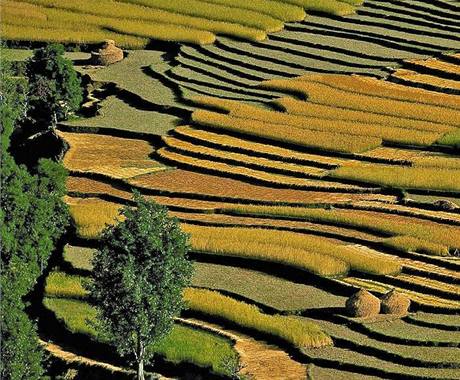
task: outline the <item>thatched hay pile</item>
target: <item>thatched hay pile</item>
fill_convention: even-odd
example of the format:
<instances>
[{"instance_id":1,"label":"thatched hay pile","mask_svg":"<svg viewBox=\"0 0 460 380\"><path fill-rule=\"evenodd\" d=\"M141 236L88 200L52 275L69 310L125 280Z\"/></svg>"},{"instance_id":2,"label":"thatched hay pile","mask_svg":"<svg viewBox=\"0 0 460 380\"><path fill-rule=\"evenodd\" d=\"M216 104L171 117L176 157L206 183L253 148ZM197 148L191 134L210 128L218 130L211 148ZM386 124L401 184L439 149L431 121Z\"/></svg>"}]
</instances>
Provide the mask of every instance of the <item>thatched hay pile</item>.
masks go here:
<instances>
[{"instance_id":1,"label":"thatched hay pile","mask_svg":"<svg viewBox=\"0 0 460 380\"><path fill-rule=\"evenodd\" d=\"M349 298L346 302L346 308L349 314L353 317L372 317L378 315L380 311L380 300L369 292L363 289L361 289L356 293Z\"/></svg>"},{"instance_id":2,"label":"thatched hay pile","mask_svg":"<svg viewBox=\"0 0 460 380\"><path fill-rule=\"evenodd\" d=\"M91 58L92 64L96 65L100 65L107 66L114 63L121 61L124 57L122 49L115 46L115 41L111 40L106 40L102 48L97 52L91 52Z\"/></svg>"},{"instance_id":3,"label":"thatched hay pile","mask_svg":"<svg viewBox=\"0 0 460 380\"><path fill-rule=\"evenodd\" d=\"M381 297L381 304L382 312L385 314L403 315L407 314L410 306L410 299L406 296L395 291L396 290L392 290Z\"/></svg>"}]
</instances>

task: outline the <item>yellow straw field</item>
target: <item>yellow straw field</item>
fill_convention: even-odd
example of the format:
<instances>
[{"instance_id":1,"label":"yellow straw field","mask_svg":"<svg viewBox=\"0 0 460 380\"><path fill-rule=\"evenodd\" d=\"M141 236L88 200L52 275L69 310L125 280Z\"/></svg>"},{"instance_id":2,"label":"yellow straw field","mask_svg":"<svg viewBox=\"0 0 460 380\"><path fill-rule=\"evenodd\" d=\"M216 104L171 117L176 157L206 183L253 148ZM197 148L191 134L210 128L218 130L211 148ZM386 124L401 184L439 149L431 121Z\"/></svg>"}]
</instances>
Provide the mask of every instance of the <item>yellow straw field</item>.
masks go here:
<instances>
[{"instance_id":1,"label":"yellow straw field","mask_svg":"<svg viewBox=\"0 0 460 380\"><path fill-rule=\"evenodd\" d=\"M326 174L324 170L318 168L294 164L263 158L253 157L249 155L224 151L190 143L170 136L164 136L163 140L168 147L187 153L203 155L210 159L215 159L230 160L236 163L242 162L243 163L253 165L263 170L269 171L272 170L278 170L283 172L308 176L320 177L321 175Z\"/></svg>"},{"instance_id":2,"label":"yellow straw field","mask_svg":"<svg viewBox=\"0 0 460 380\"><path fill-rule=\"evenodd\" d=\"M284 231L237 228L202 227L190 225L184 225L184 229L192 235L191 242L193 249L202 252L211 252L215 254L243 257L282 263L319 274L329 276L338 276L347 271L347 267L364 273L383 274L394 274L400 271L401 267L397 260L361 252L339 242L330 239Z\"/></svg>"},{"instance_id":3,"label":"yellow straw field","mask_svg":"<svg viewBox=\"0 0 460 380\"><path fill-rule=\"evenodd\" d=\"M184 297L190 309L208 315L225 319L245 328L250 328L260 332L279 337L298 348L303 348L312 347L317 348L332 345L332 340L326 333L321 330L319 326L292 316L268 315L261 312L256 306L245 303L223 295L218 292L204 289L189 288L185 290Z\"/></svg>"},{"instance_id":4,"label":"yellow straw field","mask_svg":"<svg viewBox=\"0 0 460 380\"><path fill-rule=\"evenodd\" d=\"M284 26L284 22L304 20L306 14L304 8L339 15L352 14L357 4L352 5L334 0L324 0L320 2L284 2L276 0L265 1L257 0L251 2L220 0L190 0L186 3L180 0L123 0L115 2L108 0L91 1L87 0L29 0L24 1L4 0L1 11L3 31L3 37L9 40L78 43L98 43L108 38L115 39L120 47L136 49L144 48L150 39L157 40L182 42L202 45L214 43L217 34L231 36L252 41L263 41L269 32L280 31Z\"/></svg>"},{"instance_id":5,"label":"yellow straw field","mask_svg":"<svg viewBox=\"0 0 460 380\"><path fill-rule=\"evenodd\" d=\"M349 153L360 152L379 146L382 141L380 138L368 136L362 136L358 139L350 139L350 136L343 133L320 131L315 131L307 129L266 122L257 120L245 119L203 110L199 110L194 112L192 117L194 122L207 127L219 130L241 133L256 137L266 138L277 142L293 144L302 147L306 147L328 151Z\"/></svg>"},{"instance_id":6,"label":"yellow straw field","mask_svg":"<svg viewBox=\"0 0 460 380\"><path fill-rule=\"evenodd\" d=\"M310 102L360 111L393 116L437 123L441 123L458 127L460 126L460 112L437 105L431 105L379 97L365 94L358 94L335 88L329 85L314 81L310 81L308 75L298 80L292 80L278 79L260 83L260 88L272 89L300 94L304 97L307 97Z\"/></svg>"},{"instance_id":7,"label":"yellow straw field","mask_svg":"<svg viewBox=\"0 0 460 380\"><path fill-rule=\"evenodd\" d=\"M297 188L302 189L352 189L359 190L358 186L325 181L305 178L297 178L286 175L273 173L262 170L253 169L237 165L232 165L217 161L192 157L187 155L174 152L166 148L162 148L157 151L158 155L165 160L180 165L184 165L193 169L197 169L230 175L247 179L252 179L268 185Z\"/></svg>"},{"instance_id":8,"label":"yellow straw field","mask_svg":"<svg viewBox=\"0 0 460 380\"><path fill-rule=\"evenodd\" d=\"M326 75L307 75L298 77L296 80L321 83L335 89L339 89L348 92L358 94L374 96L374 97L394 100L398 100L410 103L416 103L424 105L430 105L450 109L460 109L460 105L455 96L447 94L438 93L419 88L410 87L375 78L356 75L351 75L330 74Z\"/></svg>"},{"instance_id":9,"label":"yellow straw field","mask_svg":"<svg viewBox=\"0 0 460 380\"><path fill-rule=\"evenodd\" d=\"M97 239L106 225L115 224L122 219L120 212L121 205L111 202L104 201L97 198L85 198L87 199L66 197L66 202L69 206L72 219L75 224L78 236L85 239Z\"/></svg>"},{"instance_id":10,"label":"yellow straw field","mask_svg":"<svg viewBox=\"0 0 460 380\"><path fill-rule=\"evenodd\" d=\"M70 148L64 159L64 166L71 171L80 172L89 172L106 175L110 177L122 179L159 171L166 168L148 157L154 152L153 148L147 141L92 134L59 132L60 134L69 144Z\"/></svg>"},{"instance_id":11,"label":"yellow straw field","mask_svg":"<svg viewBox=\"0 0 460 380\"><path fill-rule=\"evenodd\" d=\"M292 160L310 162L322 166L337 166L348 161L347 159L335 158L308 153L301 152L273 145L260 143L239 138L232 136L194 128L190 126L180 126L174 129L174 133L204 143L211 143L232 150L244 149L249 152L259 153L267 155L274 156L280 160Z\"/></svg>"},{"instance_id":12,"label":"yellow straw field","mask_svg":"<svg viewBox=\"0 0 460 380\"><path fill-rule=\"evenodd\" d=\"M328 210L320 208L308 208L277 206L238 205L228 211L244 214L267 216L281 216L296 218L312 222L327 223L340 226L345 226L361 228L394 236L399 235L412 237L412 239L407 238L389 239L390 244L397 245L401 248L408 248L420 246L428 249L434 253L439 252L446 252L447 247L456 248L460 248L460 227L456 226L451 226L417 218L371 211L336 209ZM375 223L376 219L380 222Z\"/></svg>"},{"instance_id":13,"label":"yellow straw field","mask_svg":"<svg viewBox=\"0 0 460 380\"><path fill-rule=\"evenodd\" d=\"M455 169L432 167L403 167L363 163L345 165L335 170L331 173L331 177L340 179L344 178L370 184L400 188L417 189L426 189L456 192L460 191L460 170Z\"/></svg>"}]
</instances>

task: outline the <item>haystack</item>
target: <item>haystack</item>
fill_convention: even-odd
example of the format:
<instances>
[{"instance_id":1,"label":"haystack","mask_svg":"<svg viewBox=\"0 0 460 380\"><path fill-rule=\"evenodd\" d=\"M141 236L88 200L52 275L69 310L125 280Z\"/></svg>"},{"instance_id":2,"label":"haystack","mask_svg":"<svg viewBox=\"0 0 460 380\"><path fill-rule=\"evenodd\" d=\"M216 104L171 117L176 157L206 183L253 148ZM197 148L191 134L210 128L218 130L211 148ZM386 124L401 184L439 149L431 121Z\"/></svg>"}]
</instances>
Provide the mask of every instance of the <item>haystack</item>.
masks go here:
<instances>
[{"instance_id":1,"label":"haystack","mask_svg":"<svg viewBox=\"0 0 460 380\"><path fill-rule=\"evenodd\" d=\"M96 65L100 65L107 66L114 63L121 61L124 57L122 49L115 46L115 41L111 40L106 40L102 48L97 52L91 52L91 58L92 64Z\"/></svg>"},{"instance_id":2,"label":"haystack","mask_svg":"<svg viewBox=\"0 0 460 380\"><path fill-rule=\"evenodd\" d=\"M372 317L378 315L380 311L380 300L369 292L363 289L361 289L349 298L346 302L346 308L349 314L353 317Z\"/></svg>"},{"instance_id":3,"label":"haystack","mask_svg":"<svg viewBox=\"0 0 460 380\"><path fill-rule=\"evenodd\" d=\"M447 211L452 211L457 209L458 207L456 204L451 201L443 199L442 199L434 202L433 204L439 209Z\"/></svg>"},{"instance_id":4,"label":"haystack","mask_svg":"<svg viewBox=\"0 0 460 380\"><path fill-rule=\"evenodd\" d=\"M381 306L383 314L405 315L407 314L411 303L410 299L406 296L393 290L392 290L381 297Z\"/></svg>"}]
</instances>

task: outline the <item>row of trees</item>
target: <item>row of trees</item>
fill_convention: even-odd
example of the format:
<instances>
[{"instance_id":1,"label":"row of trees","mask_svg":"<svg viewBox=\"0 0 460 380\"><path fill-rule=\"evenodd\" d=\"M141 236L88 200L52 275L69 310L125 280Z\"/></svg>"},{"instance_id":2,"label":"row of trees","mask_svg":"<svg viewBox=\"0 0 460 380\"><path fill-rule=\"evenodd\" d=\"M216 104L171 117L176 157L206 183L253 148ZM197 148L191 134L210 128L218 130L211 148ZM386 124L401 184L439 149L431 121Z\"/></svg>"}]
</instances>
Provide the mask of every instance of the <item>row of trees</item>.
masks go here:
<instances>
[{"instance_id":1,"label":"row of trees","mask_svg":"<svg viewBox=\"0 0 460 380\"><path fill-rule=\"evenodd\" d=\"M52 45L46 48L37 50L34 55L26 64L26 77L18 77L9 63L2 60L0 64L0 77L1 167L0 217L1 255L1 315L0 319L1 339L0 379L39 379L43 376L42 356L35 325L30 321L25 311L24 297L30 293L44 269L56 243L65 230L69 221L68 210L62 198L65 193L65 184L66 172L60 164L46 159L28 161L29 167L19 165L12 154L19 144L24 144L34 134L50 130L57 120L67 117L69 113L77 109L82 99L82 91L79 85L79 80L70 62L63 57L64 47L57 45Z\"/></svg>"}]
</instances>

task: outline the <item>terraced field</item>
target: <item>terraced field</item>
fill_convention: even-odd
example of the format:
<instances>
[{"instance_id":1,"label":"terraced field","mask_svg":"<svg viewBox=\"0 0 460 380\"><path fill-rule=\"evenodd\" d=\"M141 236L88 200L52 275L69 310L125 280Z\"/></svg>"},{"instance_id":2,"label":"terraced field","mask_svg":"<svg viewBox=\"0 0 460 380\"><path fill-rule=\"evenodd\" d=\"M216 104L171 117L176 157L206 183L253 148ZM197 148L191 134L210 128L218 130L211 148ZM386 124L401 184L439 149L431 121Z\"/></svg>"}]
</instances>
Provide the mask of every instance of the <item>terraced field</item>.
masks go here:
<instances>
[{"instance_id":1,"label":"terraced field","mask_svg":"<svg viewBox=\"0 0 460 380\"><path fill-rule=\"evenodd\" d=\"M460 379L460 257L460 99L459 95L460 5L449 0L414 0L314 1L306 0L268 1L193 0L194 8L179 1L130 0L88 5L88 1L6 1L3 10L9 37L29 40L32 29L42 28L36 39L54 39L61 26L54 20L58 15L72 25L65 40L74 42L77 35L89 43L101 33L127 48L149 47L145 50L130 50L123 61L105 68L87 65L83 58L75 60L76 69L90 82L83 117L58 125L59 135L70 144L63 161L69 171L67 199L75 225L57 268L47 276L44 305L59 327L82 342L101 340L82 316L95 312L80 284L92 271L91 259L100 232L106 223L116 223L120 207L131 202L132 188L167 207L190 235L195 271L192 287L185 293L190 305L158 352L160 362L188 363L190 371L228 377L237 373L264 379L306 378L321 379ZM371 320L350 318L344 308L346 298L361 287L378 296L394 288L411 299L410 315L399 317L383 315ZM24 12L34 12L34 23L25 26ZM86 22L78 27L71 20L84 14ZM130 21L121 26L121 16Z\"/></svg>"},{"instance_id":2,"label":"terraced field","mask_svg":"<svg viewBox=\"0 0 460 380\"><path fill-rule=\"evenodd\" d=\"M53 41L61 41L73 43L94 43L106 38L117 39L124 47L139 48L145 47L151 39L200 44L214 43L217 35L227 35L253 41L263 40L267 37L267 33L281 30L286 22L303 20L306 15L305 11L319 11L339 15L352 14L356 9L351 3L332 0L286 2L274 0L267 2L259 0L249 3L242 1L209 1L193 0L189 5L179 1L147 0L99 1L96 6L93 2L84 1L25 0L27 1L5 1L2 5L2 17L5 27L3 32L6 39L12 40ZM355 6L362 1L356 1Z\"/></svg>"}]
</instances>

